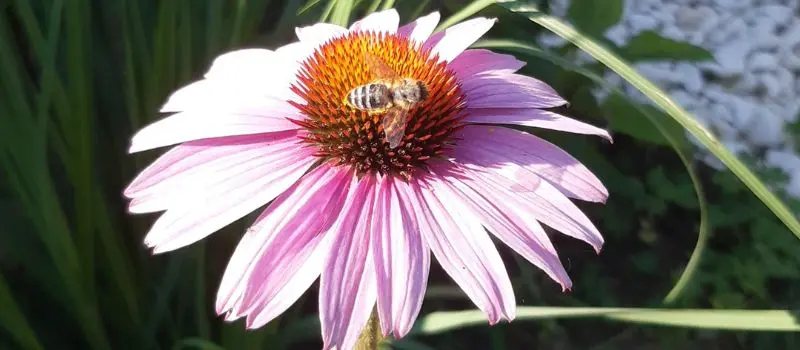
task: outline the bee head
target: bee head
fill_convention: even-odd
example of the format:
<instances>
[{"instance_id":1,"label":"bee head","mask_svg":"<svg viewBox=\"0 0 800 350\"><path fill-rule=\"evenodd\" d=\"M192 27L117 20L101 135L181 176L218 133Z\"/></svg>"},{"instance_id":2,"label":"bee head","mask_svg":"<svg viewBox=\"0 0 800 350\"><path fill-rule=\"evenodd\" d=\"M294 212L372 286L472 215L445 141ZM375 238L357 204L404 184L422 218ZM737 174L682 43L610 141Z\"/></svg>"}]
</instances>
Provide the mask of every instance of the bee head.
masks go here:
<instances>
[{"instance_id":1,"label":"bee head","mask_svg":"<svg viewBox=\"0 0 800 350\"><path fill-rule=\"evenodd\" d=\"M413 104L421 101L428 97L427 89L423 82L411 80L407 80L397 88L395 89L394 94L394 100L399 101L405 104Z\"/></svg>"}]
</instances>

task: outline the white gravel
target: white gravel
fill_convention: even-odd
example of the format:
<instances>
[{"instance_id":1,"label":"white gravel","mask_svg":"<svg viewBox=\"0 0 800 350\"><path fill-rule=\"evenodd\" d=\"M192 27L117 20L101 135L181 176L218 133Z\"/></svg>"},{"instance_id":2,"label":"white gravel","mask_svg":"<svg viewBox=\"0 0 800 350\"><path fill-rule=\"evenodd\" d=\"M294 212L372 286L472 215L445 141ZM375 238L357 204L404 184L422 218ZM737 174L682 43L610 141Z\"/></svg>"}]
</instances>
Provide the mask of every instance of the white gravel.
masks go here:
<instances>
[{"instance_id":1,"label":"white gravel","mask_svg":"<svg viewBox=\"0 0 800 350\"><path fill-rule=\"evenodd\" d=\"M709 50L715 56L715 62L692 63L652 62L634 64L637 69L669 92L672 97L715 133L726 146L741 155L760 155L764 165L783 169L791 179L785 190L793 196L800 199L800 156L794 151L794 141L786 133L787 124L795 121L800 113L800 13L800 0L627 0L623 20L605 33L607 38L622 46L641 31L652 30L675 40L686 41ZM612 73L605 78L611 83L621 87L633 98L647 101L644 97ZM724 166L714 157L701 148L696 156L712 166L720 169ZM552 0L554 15L565 17L569 0ZM542 45L551 46L564 42L551 36L541 37Z\"/></svg>"}]
</instances>

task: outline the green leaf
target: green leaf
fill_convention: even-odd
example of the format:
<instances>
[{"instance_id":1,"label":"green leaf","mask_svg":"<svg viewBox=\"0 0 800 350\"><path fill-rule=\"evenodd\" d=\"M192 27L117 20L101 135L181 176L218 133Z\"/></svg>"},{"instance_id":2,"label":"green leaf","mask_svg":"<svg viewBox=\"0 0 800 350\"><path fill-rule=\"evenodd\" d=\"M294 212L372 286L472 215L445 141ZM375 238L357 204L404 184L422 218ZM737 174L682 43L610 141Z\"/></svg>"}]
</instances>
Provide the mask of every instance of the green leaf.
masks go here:
<instances>
[{"instance_id":1,"label":"green leaf","mask_svg":"<svg viewBox=\"0 0 800 350\"><path fill-rule=\"evenodd\" d=\"M754 310L666 309L626 308L557 307L535 307L517 306L515 321L544 319L600 317L616 321L643 324L711 329L741 330L752 331L788 331L795 332L800 331L800 326L795 315L790 310ZM426 335L444 332L455 329L471 326L485 325L487 321L484 312L477 310L468 311L434 312L422 317L413 331Z\"/></svg>"},{"instance_id":2,"label":"green leaf","mask_svg":"<svg viewBox=\"0 0 800 350\"><path fill-rule=\"evenodd\" d=\"M764 183L741 161L735 156L707 129L703 126L690 114L669 97L667 93L648 80L622 59L604 47L558 19L540 12L535 6L519 3L515 1L499 3L508 10L527 17L532 21L544 27L574 44L614 71L639 90L680 124L684 129L690 133L746 184L750 190L800 239L800 224L796 217L782 201L770 191Z\"/></svg>"},{"instance_id":3,"label":"green leaf","mask_svg":"<svg viewBox=\"0 0 800 350\"><path fill-rule=\"evenodd\" d=\"M572 1L568 9L567 16L574 24L584 32L596 37L602 36L605 32L609 28L620 21L624 8L624 0L592 0L590 1Z\"/></svg>"},{"instance_id":4,"label":"green leaf","mask_svg":"<svg viewBox=\"0 0 800 350\"><path fill-rule=\"evenodd\" d=\"M681 135L683 132L682 128L670 118L654 108L650 106L635 106L623 96L616 92L614 92L600 105L610 123L610 127L612 131L620 132L647 143L652 143L665 146L670 146L669 141L665 137L639 109L646 109L654 117L659 119L665 126L669 128L672 134ZM682 143L679 146L683 148L686 144Z\"/></svg>"},{"instance_id":5,"label":"green leaf","mask_svg":"<svg viewBox=\"0 0 800 350\"><path fill-rule=\"evenodd\" d=\"M713 60L714 56L706 49L698 47L686 42L677 41L664 37L653 31L644 31L632 38L627 45L619 49L620 54L626 59L633 62L651 60L661 60L668 59L686 61L704 61Z\"/></svg>"},{"instance_id":6,"label":"green leaf","mask_svg":"<svg viewBox=\"0 0 800 350\"><path fill-rule=\"evenodd\" d=\"M658 166L649 170L646 175L646 181L651 192L655 194L656 200L663 202L675 204L685 208L696 209L697 207L691 185L688 181L680 181L686 178L676 179L673 173L667 174L663 166Z\"/></svg>"}]
</instances>

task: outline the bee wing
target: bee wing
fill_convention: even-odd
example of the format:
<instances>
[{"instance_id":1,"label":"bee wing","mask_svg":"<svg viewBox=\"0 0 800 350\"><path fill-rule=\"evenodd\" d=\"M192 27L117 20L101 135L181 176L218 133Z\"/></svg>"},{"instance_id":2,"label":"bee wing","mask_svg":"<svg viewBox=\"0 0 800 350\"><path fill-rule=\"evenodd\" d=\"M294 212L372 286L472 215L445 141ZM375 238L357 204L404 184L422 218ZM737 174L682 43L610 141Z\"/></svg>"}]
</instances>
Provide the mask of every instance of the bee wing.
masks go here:
<instances>
[{"instance_id":1,"label":"bee wing","mask_svg":"<svg viewBox=\"0 0 800 350\"><path fill-rule=\"evenodd\" d=\"M395 78L399 75L381 59L377 56L369 52L365 52L365 62L369 70L374 74L376 79L386 79Z\"/></svg>"},{"instance_id":2,"label":"bee wing","mask_svg":"<svg viewBox=\"0 0 800 350\"><path fill-rule=\"evenodd\" d=\"M383 117L382 122L383 127L386 138L389 143L390 148L396 148L402 140L404 136L407 123L408 110L401 108L390 108Z\"/></svg>"}]
</instances>

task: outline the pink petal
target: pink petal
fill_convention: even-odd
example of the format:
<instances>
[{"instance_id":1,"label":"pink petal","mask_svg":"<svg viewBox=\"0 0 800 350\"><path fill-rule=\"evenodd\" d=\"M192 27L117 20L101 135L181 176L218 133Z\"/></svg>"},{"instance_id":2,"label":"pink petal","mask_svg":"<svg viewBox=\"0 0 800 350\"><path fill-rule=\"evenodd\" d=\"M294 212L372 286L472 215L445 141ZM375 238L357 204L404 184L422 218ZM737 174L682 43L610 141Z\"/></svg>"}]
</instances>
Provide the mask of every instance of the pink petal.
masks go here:
<instances>
[{"instance_id":1,"label":"pink petal","mask_svg":"<svg viewBox=\"0 0 800 350\"><path fill-rule=\"evenodd\" d=\"M417 214L418 222L423 238L442 267L464 291L480 310L486 314L491 324L495 324L502 319L511 320L515 317L515 300L511 284L503 263L492 241L477 219L457 196L453 194L450 189L435 182L424 185L419 182L413 182L406 196Z\"/></svg>"},{"instance_id":2,"label":"pink petal","mask_svg":"<svg viewBox=\"0 0 800 350\"><path fill-rule=\"evenodd\" d=\"M207 78L212 77L223 77L233 75L246 76L247 70L260 71L265 69L269 69L269 63L278 57L273 51L266 49L249 48L245 49L236 50L221 54L215 58L209 70L205 75Z\"/></svg>"},{"instance_id":3,"label":"pink petal","mask_svg":"<svg viewBox=\"0 0 800 350\"><path fill-rule=\"evenodd\" d=\"M470 109L464 121L471 123L480 123L507 124L528 126L575 133L600 136L610 141L613 141L608 131L553 112L532 108L491 108L489 109Z\"/></svg>"},{"instance_id":4,"label":"pink petal","mask_svg":"<svg viewBox=\"0 0 800 350\"><path fill-rule=\"evenodd\" d=\"M151 200L163 199L175 201L184 198L188 194L202 190L208 183L212 183L221 177L228 177L240 170L251 167L250 162L264 162L275 161L285 158L289 154L303 147L298 137L299 131L284 131L275 133L237 136L191 141L172 148L143 170L139 174L124 191L124 195L130 199L150 195Z\"/></svg>"},{"instance_id":5,"label":"pink petal","mask_svg":"<svg viewBox=\"0 0 800 350\"><path fill-rule=\"evenodd\" d=\"M205 78L214 81L227 82L242 88L257 89L260 93L264 93L263 89L268 89L283 84L288 87L300 66L292 62L276 52L264 49L243 49L222 54L215 59L209 71L205 74Z\"/></svg>"},{"instance_id":6,"label":"pink petal","mask_svg":"<svg viewBox=\"0 0 800 350\"><path fill-rule=\"evenodd\" d=\"M537 79L517 74L482 74L463 81L462 85L467 99L467 108L550 108L560 106L567 103L552 87Z\"/></svg>"},{"instance_id":7,"label":"pink petal","mask_svg":"<svg viewBox=\"0 0 800 350\"><path fill-rule=\"evenodd\" d=\"M259 230L248 229L242 237L235 250L225 270L217 293L216 306L216 310L218 314L229 313L234 308L239 308L246 283L256 260L261 251L263 245L274 238L274 232ZM235 319L231 316L231 320Z\"/></svg>"},{"instance_id":8,"label":"pink petal","mask_svg":"<svg viewBox=\"0 0 800 350\"><path fill-rule=\"evenodd\" d=\"M235 168L221 169L212 176L190 179L193 184L202 183L202 187L194 187L193 193L181 188L175 191L185 197L168 204L169 208L155 223L145 238L145 243L150 247L154 247L154 254L176 249L197 241L238 219L270 201L287 189L299 179L316 160L312 155L313 150L301 148L283 152L283 158L263 157L250 160ZM165 195L172 195L171 191L166 191Z\"/></svg>"},{"instance_id":9,"label":"pink petal","mask_svg":"<svg viewBox=\"0 0 800 350\"><path fill-rule=\"evenodd\" d=\"M266 85L263 80L256 83L265 86L255 86L255 82L233 76L227 80L219 79L206 79L194 82L179 89L172 94L160 111L164 113L187 111L207 111L212 110L217 111L242 112L247 111L251 112L270 107L284 100L291 99L295 101L302 101L290 89L290 80L276 76L269 80L272 84ZM291 79L295 79L293 74Z\"/></svg>"},{"instance_id":10,"label":"pink petal","mask_svg":"<svg viewBox=\"0 0 800 350\"><path fill-rule=\"evenodd\" d=\"M499 74L511 74L523 67L527 63L517 60L513 55L500 54L484 49L469 49L457 56L447 67L453 70L458 78L464 80L476 75L484 73Z\"/></svg>"},{"instance_id":11,"label":"pink petal","mask_svg":"<svg viewBox=\"0 0 800 350\"><path fill-rule=\"evenodd\" d=\"M234 309L234 314L254 314L248 321L249 325L254 328L264 324L282 312L283 308L275 309L275 305L282 299L275 297L286 293L294 295L293 291L305 291L321 273L325 258L330 250L332 234L327 233L339 215L351 186L353 174L343 168L324 165L302 179L297 192L283 196L270 205L253 226L261 230L279 232L274 239L266 244L256 260L249 280L257 282L248 284L245 288L241 306L238 310ZM293 299L286 307L295 301Z\"/></svg>"},{"instance_id":12,"label":"pink petal","mask_svg":"<svg viewBox=\"0 0 800 350\"><path fill-rule=\"evenodd\" d=\"M433 12L425 16L420 17L416 20L399 28L396 33L402 37L408 37L410 41L420 44L424 43L428 39L435 29L440 20L440 14L437 12Z\"/></svg>"},{"instance_id":13,"label":"pink petal","mask_svg":"<svg viewBox=\"0 0 800 350\"><path fill-rule=\"evenodd\" d=\"M303 62L314 53L318 45L309 43L304 41L298 41L282 46L274 51L292 62L299 63Z\"/></svg>"},{"instance_id":14,"label":"pink petal","mask_svg":"<svg viewBox=\"0 0 800 350\"><path fill-rule=\"evenodd\" d=\"M370 248L370 231L378 184L374 175L368 174L359 179L353 178L357 184L348 196L338 220L331 230L333 237L333 246L326 261L320 284L319 309L324 349L352 349L371 313L377 297L376 283Z\"/></svg>"},{"instance_id":15,"label":"pink petal","mask_svg":"<svg viewBox=\"0 0 800 350\"><path fill-rule=\"evenodd\" d=\"M408 199L404 197L407 190L398 190L397 187L408 187L406 183L390 177L384 180L379 190L374 214L372 231L373 235L372 248L377 277L378 297L377 303L380 320L384 336L393 331L396 338L404 337L410 330L419 313L425 292L430 264L430 255L428 247L423 244L417 223L417 219L412 207L408 207Z\"/></svg>"},{"instance_id":16,"label":"pink petal","mask_svg":"<svg viewBox=\"0 0 800 350\"><path fill-rule=\"evenodd\" d=\"M433 180L439 182L441 186L448 186L458 198L469 206L474 214L479 216L484 226L503 242L536 266L541 269L562 286L562 290L570 289L572 283L558 257L557 252L541 225L519 206L517 199L511 196L504 196L503 194L468 184L460 179L464 177L457 169L451 170L440 169L435 172L443 179Z\"/></svg>"},{"instance_id":17,"label":"pink petal","mask_svg":"<svg viewBox=\"0 0 800 350\"><path fill-rule=\"evenodd\" d=\"M331 244L330 235L325 234L337 217L347 194L352 175L349 171L323 164L305 176L272 203L253 224L248 233L261 238L257 240L250 240L252 246L237 248L221 285L216 306L218 313L229 312L228 321L248 314L247 328L259 328L279 315L295 302L320 274Z\"/></svg>"},{"instance_id":18,"label":"pink petal","mask_svg":"<svg viewBox=\"0 0 800 350\"><path fill-rule=\"evenodd\" d=\"M162 108L161 112L195 111L211 109L218 110L229 110L254 105L259 106L265 97L300 100L289 88L300 65L273 51L262 49L243 49L223 54L217 57L212 64L204 79L190 84L173 93Z\"/></svg>"},{"instance_id":19,"label":"pink petal","mask_svg":"<svg viewBox=\"0 0 800 350\"><path fill-rule=\"evenodd\" d=\"M318 46L332 39L345 34L347 29L334 24L324 23L318 23L313 25L304 27L299 27L295 29L298 39L311 45Z\"/></svg>"},{"instance_id":20,"label":"pink petal","mask_svg":"<svg viewBox=\"0 0 800 350\"><path fill-rule=\"evenodd\" d=\"M432 35L424 47L432 47L432 54L438 54L440 59L449 62L456 58L460 54L481 37L496 23L496 18L474 18L469 20L459 23L448 28L443 32Z\"/></svg>"},{"instance_id":21,"label":"pink petal","mask_svg":"<svg viewBox=\"0 0 800 350\"><path fill-rule=\"evenodd\" d=\"M390 9L382 11L375 12L358 21L354 22L349 29L349 31L363 31L381 32L396 33L399 25L399 15L395 9Z\"/></svg>"},{"instance_id":22,"label":"pink petal","mask_svg":"<svg viewBox=\"0 0 800 350\"><path fill-rule=\"evenodd\" d=\"M268 133L299 129L300 127L286 118L294 118L302 121L305 117L295 108L285 101L268 98L264 98L265 105L247 107L251 110L241 109L233 111L209 110L197 110L177 113L150 124L138 131L132 138L129 152L133 153L195 140L241 135L247 135Z\"/></svg>"},{"instance_id":23,"label":"pink petal","mask_svg":"<svg viewBox=\"0 0 800 350\"><path fill-rule=\"evenodd\" d=\"M505 170L511 170L503 173L503 169L490 169L480 165L481 161L464 151L458 161L464 170L464 177L462 181L475 188L484 188L488 191L495 191L507 198L516 198L521 208L526 212L530 213L540 222L567 235L581 240L590 244L599 253L604 241L598 230L580 209L555 187L546 181L532 179L523 186L511 179L520 167L507 166Z\"/></svg>"},{"instance_id":24,"label":"pink petal","mask_svg":"<svg viewBox=\"0 0 800 350\"><path fill-rule=\"evenodd\" d=\"M521 167L516 174L515 180L521 183L525 183L526 178L532 179L544 178L569 197L594 202L605 202L608 197L608 192L599 179L586 167L562 149L536 136L520 131L500 127L475 125L464 127L457 137L463 138L465 144L469 147L460 147L455 150L454 157L458 158L461 153L470 153L480 163L476 164L488 168L497 168L505 166ZM533 184L528 184L531 190Z\"/></svg>"}]
</instances>

